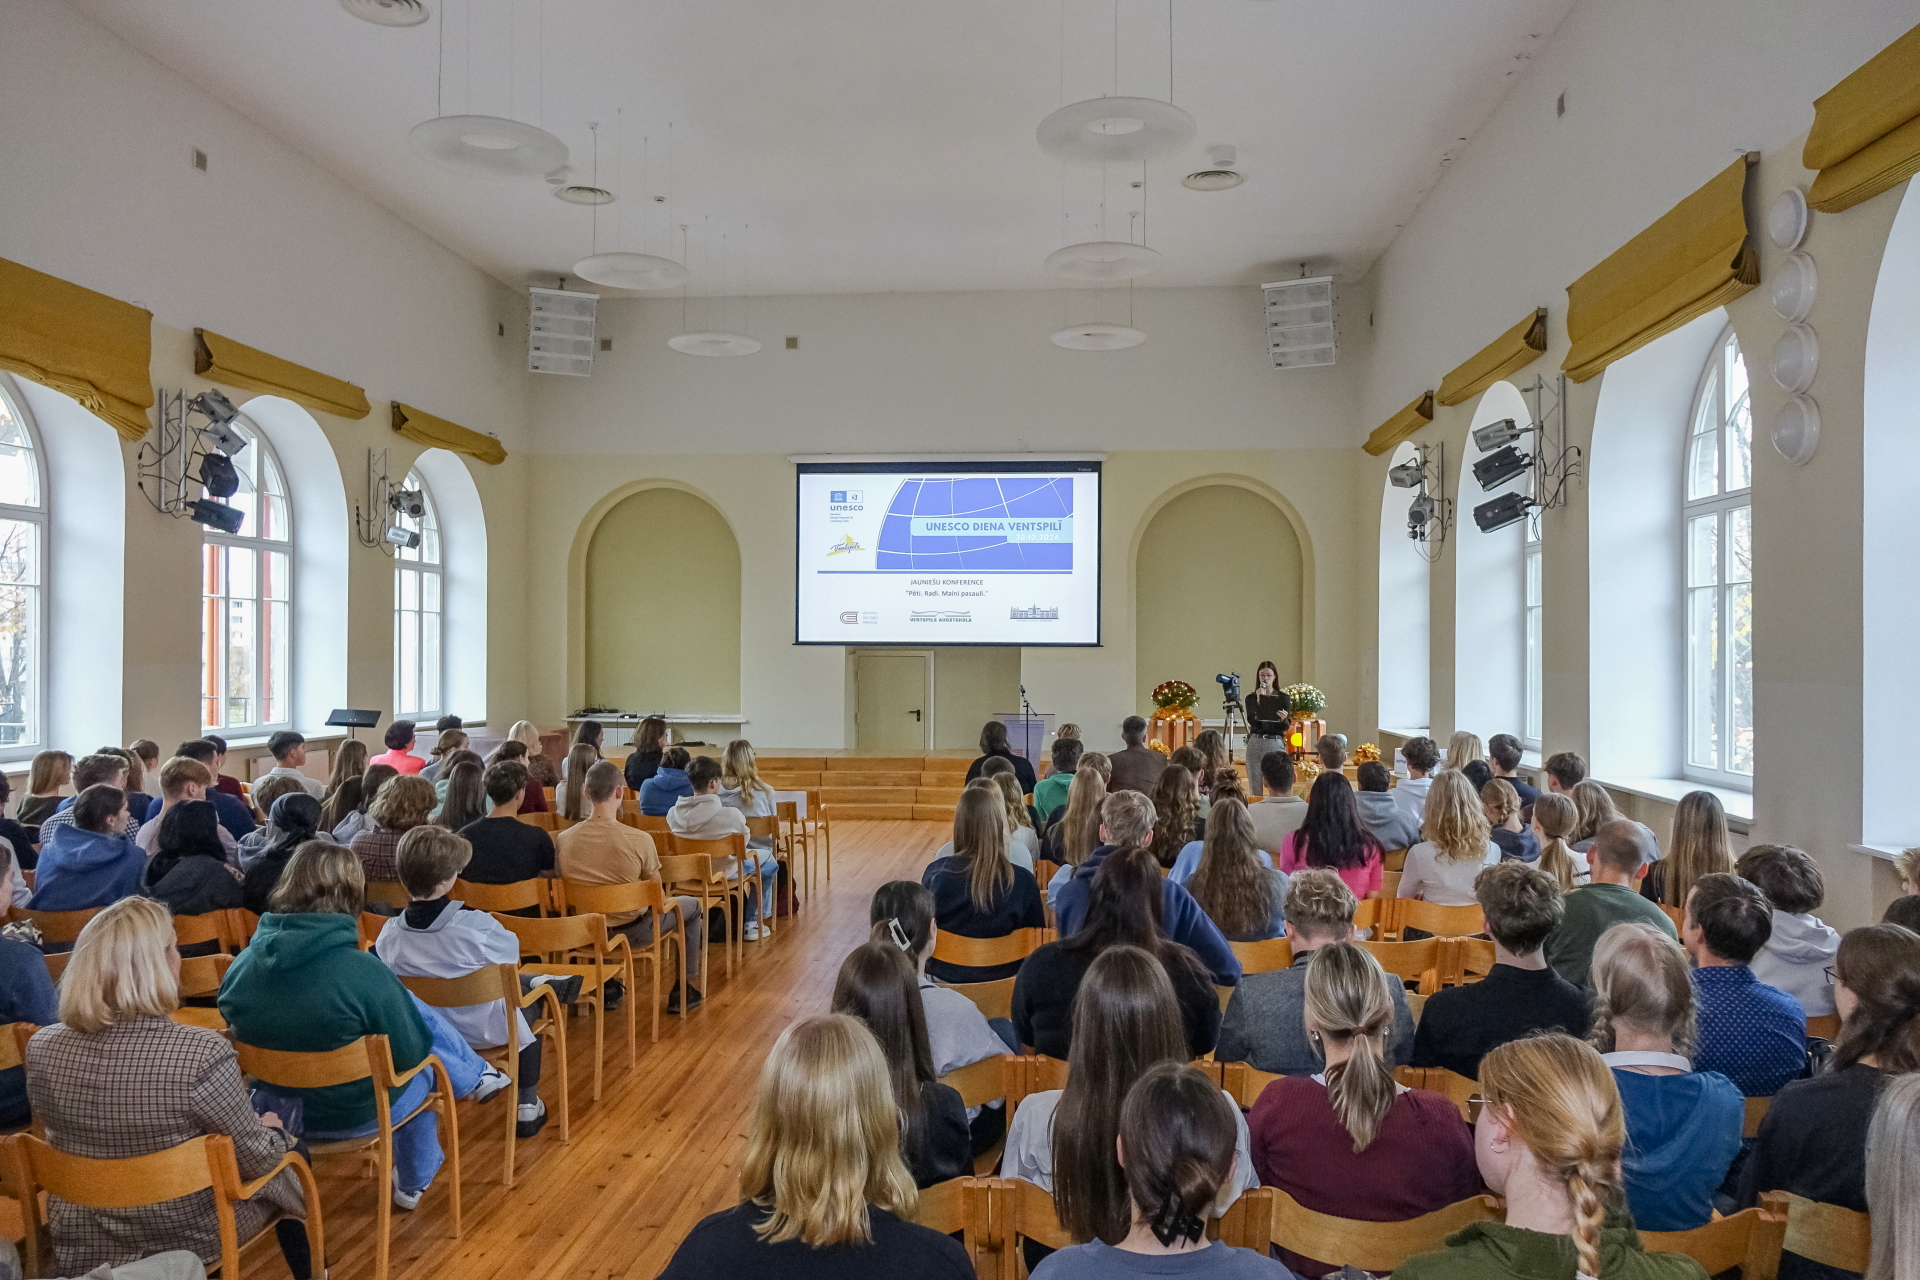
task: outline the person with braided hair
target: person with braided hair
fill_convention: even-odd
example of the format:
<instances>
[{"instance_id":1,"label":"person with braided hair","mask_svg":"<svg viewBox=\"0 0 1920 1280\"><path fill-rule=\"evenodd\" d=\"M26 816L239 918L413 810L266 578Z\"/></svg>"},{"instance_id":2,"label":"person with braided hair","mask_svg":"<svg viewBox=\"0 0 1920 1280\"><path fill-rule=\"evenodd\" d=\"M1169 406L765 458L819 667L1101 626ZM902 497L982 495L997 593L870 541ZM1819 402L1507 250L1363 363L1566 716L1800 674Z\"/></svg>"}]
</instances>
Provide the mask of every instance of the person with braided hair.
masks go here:
<instances>
[{"instance_id":1,"label":"person with braided hair","mask_svg":"<svg viewBox=\"0 0 1920 1280\"><path fill-rule=\"evenodd\" d=\"M1098 1238L1053 1252L1032 1271L1033 1280L1106 1280L1114 1276L1175 1274L1217 1280L1292 1280L1286 1266L1255 1251L1205 1239L1206 1223L1223 1191L1232 1187L1239 1157L1235 1154L1236 1110L1204 1073L1179 1063L1164 1060L1145 1071L1126 1093L1119 1119L1116 1152L1125 1187L1127 1230L1117 1243Z\"/></svg>"},{"instance_id":2,"label":"person with braided hair","mask_svg":"<svg viewBox=\"0 0 1920 1280\"><path fill-rule=\"evenodd\" d=\"M1446 1249L1410 1258L1392 1274L1400 1280L1706 1280L1701 1264L1681 1254L1643 1252L1631 1219L1615 1208L1622 1191L1622 1155L1626 1137L1623 1109L1612 1073L1592 1046L1559 1032L1507 1043L1491 1051L1482 1061L1479 1081L1486 1102L1476 1126L1475 1148L1478 1167L1490 1191L1506 1198L1505 1221L1476 1222L1449 1238Z\"/></svg>"}]
</instances>

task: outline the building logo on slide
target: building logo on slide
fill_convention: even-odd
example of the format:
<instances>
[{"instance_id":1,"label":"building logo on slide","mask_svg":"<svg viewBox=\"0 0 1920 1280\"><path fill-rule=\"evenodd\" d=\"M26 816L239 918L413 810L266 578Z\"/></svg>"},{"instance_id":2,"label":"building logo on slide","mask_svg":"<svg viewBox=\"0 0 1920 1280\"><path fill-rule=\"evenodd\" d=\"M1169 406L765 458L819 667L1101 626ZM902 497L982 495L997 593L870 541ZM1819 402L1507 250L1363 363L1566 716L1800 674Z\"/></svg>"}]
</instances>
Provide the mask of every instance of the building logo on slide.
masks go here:
<instances>
[{"instance_id":1,"label":"building logo on slide","mask_svg":"<svg viewBox=\"0 0 1920 1280\"><path fill-rule=\"evenodd\" d=\"M909 615L910 623L972 623L971 610L912 610Z\"/></svg>"},{"instance_id":2,"label":"building logo on slide","mask_svg":"<svg viewBox=\"0 0 1920 1280\"><path fill-rule=\"evenodd\" d=\"M830 556L864 550L865 549L848 534L839 542L832 544L826 554Z\"/></svg>"}]
</instances>

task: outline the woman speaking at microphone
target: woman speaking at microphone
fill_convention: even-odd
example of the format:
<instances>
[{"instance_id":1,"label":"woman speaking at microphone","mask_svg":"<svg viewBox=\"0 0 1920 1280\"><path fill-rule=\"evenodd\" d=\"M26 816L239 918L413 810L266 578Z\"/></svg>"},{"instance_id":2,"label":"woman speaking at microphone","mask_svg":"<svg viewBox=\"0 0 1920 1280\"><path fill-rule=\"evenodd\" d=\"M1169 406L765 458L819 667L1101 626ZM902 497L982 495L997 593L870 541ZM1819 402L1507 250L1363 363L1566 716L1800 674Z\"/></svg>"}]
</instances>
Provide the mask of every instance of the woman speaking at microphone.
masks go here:
<instances>
[{"instance_id":1,"label":"woman speaking at microphone","mask_svg":"<svg viewBox=\"0 0 1920 1280\"><path fill-rule=\"evenodd\" d=\"M1245 755L1250 793L1257 797L1263 794L1260 766L1261 757L1272 751L1285 753L1288 749L1286 740L1291 718L1290 698L1278 687L1277 670L1271 661L1261 661L1256 672L1256 689L1244 699L1249 732Z\"/></svg>"}]
</instances>

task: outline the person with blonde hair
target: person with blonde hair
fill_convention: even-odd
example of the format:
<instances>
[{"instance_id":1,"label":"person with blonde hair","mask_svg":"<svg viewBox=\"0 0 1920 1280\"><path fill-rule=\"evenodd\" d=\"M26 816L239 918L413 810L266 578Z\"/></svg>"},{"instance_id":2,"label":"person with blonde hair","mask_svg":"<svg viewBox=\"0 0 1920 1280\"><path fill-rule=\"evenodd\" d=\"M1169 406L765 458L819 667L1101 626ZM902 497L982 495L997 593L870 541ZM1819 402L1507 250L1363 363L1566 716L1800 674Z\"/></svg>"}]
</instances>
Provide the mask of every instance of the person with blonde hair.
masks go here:
<instances>
[{"instance_id":1,"label":"person with blonde hair","mask_svg":"<svg viewBox=\"0 0 1920 1280\"><path fill-rule=\"evenodd\" d=\"M366 811L372 825L354 837L349 847L360 862L367 880L398 881L397 850L399 842L406 832L427 822L436 802L433 783L416 774L393 777L382 785Z\"/></svg>"},{"instance_id":2,"label":"person with blonde hair","mask_svg":"<svg viewBox=\"0 0 1920 1280\"><path fill-rule=\"evenodd\" d=\"M1081 756L1073 776L1064 813L1049 826L1042 844L1042 857L1062 865L1046 888L1050 904L1057 906L1059 891L1100 842L1100 812L1107 795L1105 757L1103 753L1089 752Z\"/></svg>"},{"instance_id":3,"label":"person with blonde hair","mask_svg":"<svg viewBox=\"0 0 1920 1280\"><path fill-rule=\"evenodd\" d=\"M1570 892L1579 885L1589 882L1591 875L1588 853L1573 850L1567 838L1578 825L1578 808L1569 797L1555 792L1544 792L1537 795L1533 808L1532 828L1540 851L1537 865L1556 880L1563 893Z\"/></svg>"},{"instance_id":4,"label":"person with blonde hair","mask_svg":"<svg viewBox=\"0 0 1920 1280\"><path fill-rule=\"evenodd\" d=\"M661 1274L661 1280L706 1280L752 1276L759 1280L805 1280L830 1275L839 1280L974 1280L974 1266L960 1243L912 1221L919 1195L901 1154L898 1113L885 1055L873 1034L854 1017L832 1014L802 1019L788 1026L775 1042L759 1076L740 1176L740 1204L704 1218L688 1233Z\"/></svg>"},{"instance_id":5,"label":"person with blonde hair","mask_svg":"<svg viewBox=\"0 0 1920 1280\"><path fill-rule=\"evenodd\" d=\"M989 768L978 781L989 784L997 790L1003 802L1008 835L1008 855L1018 865L1024 865L1031 869L1040 851L1039 836L1032 819L1032 814L1021 792L1016 777L1007 769L993 770Z\"/></svg>"},{"instance_id":6,"label":"person with blonde hair","mask_svg":"<svg viewBox=\"0 0 1920 1280\"><path fill-rule=\"evenodd\" d=\"M1638 1229L1660 1231L1690 1230L1712 1219L1714 1196L1741 1147L1745 1105L1738 1089L1721 1073L1695 1070L1692 1060L1697 1035L1693 993L1685 954L1670 938L1648 925L1627 923L1608 929L1595 949L1592 973L1596 995L1593 1027L1588 1036L1614 1074L1624 1108L1628 1140L1623 1166L1627 1201Z\"/></svg>"},{"instance_id":7,"label":"person with blonde hair","mask_svg":"<svg viewBox=\"0 0 1920 1280\"><path fill-rule=\"evenodd\" d=\"M1479 787L1479 798L1490 825L1490 837L1500 849L1502 861L1516 861L1531 864L1538 860L1540 853L1539 839L1522 817L1523 807L1520 795L1508 780L1495 777Z\"/></svg>"},{"instance_id":8,"label":"person with blonde hair","mask_svg":"<svg viewBox=\"0 0 1920 1280\"><path fill-rule=\"evenodd\" d=\"M47 750L36 753L31 762L27 796L20 804L16 819L26 826L37 826L57 809L64 797L63 790L71 784L74 757L66 751Z\"/></svg>"},{"instance_id":9,"label":"person with blonde hair","mask_svg":"<svg viewBox=\"0 0 1920 1280\"><path fill-rule=\"evenodd\" d=\"M1475 1154L1487 1189L1506 1198L1504 1221L1478 1221L1450 1237L1446 1249L1409 1258L1393 1273L1397 1280L1538 1280L1542 1277L1588 1277L1592 1280L1706 1280L1701 1264L1681 1254L1643 1252L1631 1219L1608 1213L1622 1186L1622 1155L1626 1134L1619 1094L1611 1072L1593 1047L1568 1035L1550 1034L1512 1042L1486 1055L1480 1079L1485 1104L1476 1123Z\"/></svg>"},{"instance_id":10,"label":"person with blonde hair","mask_svg":"<svg viewBox=\"0 0 1920 1280\"><path fill-rule=\"evenodd\" d=\"M1677 805L1665 855L1650 867L1640 889L1650 900L1677 908L1684 907L1689 891L1702 875L1734 872L1734 859L1723 807L1713 793L1695 790L1682 797Z\"/></svg>"},{"instance_id":11,"label":"person with blonde hair","mask_svg":"<svg viewBox=\"0 0 1920 1280\"><path fill-rule=\"evenodd\" d=\"M1920 1074L1907 1074L1888 1083L1875 1110L1867 1142L1866 1195L1871 1217L1872 1259L1864 1280L1909 1280L1920 1273Z\"/></svg>"},{"instance_id":12,"label":"person with blonde hair","mask_svg":"<svg viewBox=\"0 0 1920 1280\"><path fill-rule=\"evenodd\" d=\"M1906 896L1920 895L1920 847L1904 849L1894 857L1893 862L1901 887L1901 895ZM27 822L24 816L20 821Z\"/></svg>"},{"instance_id":13,"label":"person with blonde hair","mask_svg":"<svg viewBox=\"0 0 1920 1280\"><path fill-rule=\"evenodd\" d=\"M591 809L583 794L584 781L588 770L599 761L598 751L589 743L575 743L569 750L562 772L562 783L557 797L559 817L572 821L584 821ZM685 767L688 762L685 751L681 751L681 758L676 771L683 786L680 794L691 794L691 787L685 787ZM656 816L663 816L673 801L669 801Z\"/></svg>"},{"instance_id":14,"label":"person with blonde hair","mask_svg":"<svg viewBox=\"0 0 1920 1280\"><path fill-rule=\"evenodd\" d=\"M1448 770L1457 771L1463 769L1470 762L1487 760L1486 750L1479 736L1468 731L1457 731L1451 736L1446 751L1444 762L1440 767L1443 771Z\"/></svg>"},{"instance_id":15,"label":"person with blonde hair","mask_svg":"<svg viewBox=\"0 0 1920 1280\"><path fill-rule=\"evenodd\" d=\"M1420 898L1439 905L1458 906L1474 904L1474 881L1482 868L1501 861L1500 849L1491 838L1488 820L1471 784L1459 769L1445 769L1436 774L1423 808L1422 841L1409 849L1398 891L1399 898Z\"/></svg>"},{"instance_id":16,"label":"person with blonde hair","mask_svg":"<svg viewBox=\"0 0 1920 1280\"><path fill-rule=\"evenodd\" d=\"M61 983L59 1022L35 1032L26 1056L26 1086L47 1142L65 1154L92 1159L122 1159L155 1154L203 1135L229 1138L242 1180L261 1178L295 1148L295 1140L272 1111L259 1116L250 1104L232 1044L212 1030L177 1024L179 962L170 912L158 901L136 897L121 900L90 920L79 936ZM174 1249L189 1249L211 1266L221 1259L220 1221L209 1190L179 1200L120 1209L92 1209L51 1197L47 1211L60 1273L75 1276ZM239 1239L248 1239L279 1214L304 1215L301 1181L290 1168L233 1209ZM303 1280L315 1272L303 1223L285 1219L275 1230L292 1275Z\"/></svg>"},{"instance_id":17,"label":"person with blonde hair","mask_svg":"<svg viewBox=\"0 0 1920 1280\"><path fill-rule=\"evenodd\" d=\"M368 745L351 738L348 742L339 744L333 759L332 768L321 797L323 804L332 799L348 781L358 779L364 774L370 754Z\"/></svg>"},{"instance_id":18,"label":"person with blonde hair","mask_svg":"<svg viewBox=\"0 0 1920 1280\"><path fill-rule=\"evenodd\" d=\"M741 936L751 942L773 935L773 905L777 887L778 864L770 842L753 843L743 810L726 805L718 792L722 776L722 763L704 755L690 761L685 772L691 792L680 798L666 816L670 834L682 840L725 840L738 834L745 844L746 865L758 868L759 890L743 896ZM727 880L737 881L744 875L745 866L730 854L720 860Z\"/></svg>"},{"instance_id":19,"label":"person with blonde hair","mask_svg":"<svg viewBox=\"0 0 1920 1280\"><path fill-rule=\"evenodd\" d=\"M1234 795L1217 801L1209 820L1204 841L1189 843L1178 859L1168 878L1183 885L1229 941L1257 941L1281 936L1284 924L1284 906L1289 881L1286 874L1274 869L1268 854L1257 847L1253 824L1244 800Z\"/></svg>"},{"instance_id":20,"label":"person with blonde hair","mask_svg":"<svg viewBox=\"0 0 1920 1280\"><path fill-rule=\"evenodd\" d=\"M961 937L998 938L1022 928L1045 928L1045 913L1038 887L1031 870L1009 861L1004 798L997 785L986 783L964 789L956 805L951 854L936 857L925 870L920 882L935 894L937 927ZM935 958L929 964L930 975L945 983L996 981L1016 975L1021 963L979 967L957 965Z\"/></svg>"},{"instance_id":21,"label":"person with blonde hair","mask_svg":"<svg viewBox=\"0 0 1920 1280\"><path fill-rule=\"evenodd\" d=\"M1576 783L1568 793L1579 813L1579 821L1572 835L1572 844L1575 849L1584 852L1593 844L1600 829L1609 823L1624 820L1610 792L1599 782L1589 779Z\"/></svg>"},{"instance_id":22,"label":"person with blonde hair","mask_svg":"<svg viewBox=\"0 0 1920 1280\"><path fill-rule=\"evenodd\" d=\"M1250 1114L1253 1163L1263 1185L1277 1186L1308 1210L1361 1221L1402 1221L1420 1216L1480 1192L1471 1133L1458 1108L1442 1094L1398 1086L1387 1058L1387 1040L1396 1015L1390 980L1376 959L1357 944L1342 941L1316 949L1306 969L1303 1016L1307 1035L1324 1050L1325 1067L1311 1076L1283 1076L1263 1089ZM1315 1280L1339 1268L1341 1258L1310 1258L1283 1248L1279 1256L1292 1271Z\"/></svg>"}]
</instances>

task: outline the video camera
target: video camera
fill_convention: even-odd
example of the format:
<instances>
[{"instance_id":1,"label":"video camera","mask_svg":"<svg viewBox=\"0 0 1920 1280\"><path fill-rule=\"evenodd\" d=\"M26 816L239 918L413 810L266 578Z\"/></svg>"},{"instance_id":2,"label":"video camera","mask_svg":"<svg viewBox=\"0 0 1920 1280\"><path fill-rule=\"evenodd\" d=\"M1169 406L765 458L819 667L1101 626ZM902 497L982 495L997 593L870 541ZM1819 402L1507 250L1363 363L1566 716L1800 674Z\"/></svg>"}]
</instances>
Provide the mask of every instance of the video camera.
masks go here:
<instances>
[{"instance_id":1,"label":"video camera","mask_svg":"<svg viewBox=\"0 0 1920 1280\"><path fill-rule=\"evenodd\" d=\"M1223 697L1227 707L1235 709L1242 708L1241 676L1237 673L1216 674L1216 681L1223 687Z\"/></svg>"}]
</instances>

